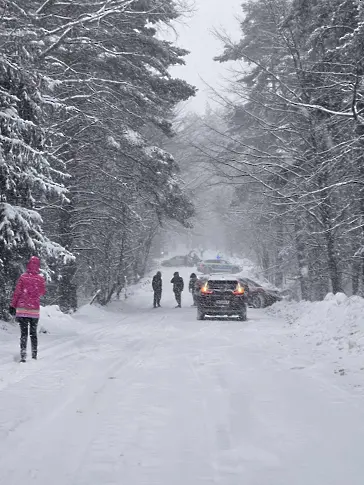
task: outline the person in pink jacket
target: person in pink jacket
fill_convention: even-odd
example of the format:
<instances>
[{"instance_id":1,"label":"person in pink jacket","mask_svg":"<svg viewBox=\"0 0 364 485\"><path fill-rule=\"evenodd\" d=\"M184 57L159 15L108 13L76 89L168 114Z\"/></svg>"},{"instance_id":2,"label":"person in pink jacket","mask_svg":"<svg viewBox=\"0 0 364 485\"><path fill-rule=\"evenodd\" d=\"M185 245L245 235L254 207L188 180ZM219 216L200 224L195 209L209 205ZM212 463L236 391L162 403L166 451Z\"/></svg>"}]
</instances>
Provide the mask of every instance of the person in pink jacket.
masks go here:
<instances>
[{"instance_id":1,"label":"person in pink jacket","mask_svg":"<svg viewBox=\"0 0 364 485\"><path fill-rule=\"evenodd\" d=\"M17 283L10 306L10 313L15 314L21 330L20 346L21 362L25 362L28 337L28 332L30 334L32 353L32 358L37 360L37 349L38 345L37 330L37 326L40 314L40 297L44 295L46 291L44 278L39 274L40 266L40 261L38 257L32 256L28 263L26 273L21 275Z\"/></svg>"}]
</instances>

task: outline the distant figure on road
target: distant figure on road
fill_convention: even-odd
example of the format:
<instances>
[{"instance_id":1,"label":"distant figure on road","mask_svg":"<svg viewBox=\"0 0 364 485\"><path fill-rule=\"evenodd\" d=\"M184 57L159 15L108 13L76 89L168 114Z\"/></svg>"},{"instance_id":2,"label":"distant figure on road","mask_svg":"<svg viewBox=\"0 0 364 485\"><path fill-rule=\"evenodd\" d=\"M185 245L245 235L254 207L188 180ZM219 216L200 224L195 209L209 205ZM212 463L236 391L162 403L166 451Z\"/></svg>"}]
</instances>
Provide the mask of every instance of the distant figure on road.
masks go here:
<instances>
[{"instance_id":1,"label":"distant figure on road","mask_svg":"<svg viewBox=\"0 0 364 485\"><path fill-rule=\"evenodd\" d=\"M160 305L162 293L162 282L161 273L159 270L154 276L152 282L152 286L154 293L154 297L153 306L154 308L162 306Z\"/></svg>"},{"instance_id":2,"label":"distant figure on road","mask_svg":"<svg viewBox=\"0 0 364 485\"><path fill-rule=\"evenodd\" d=\"M193 299L193 306L196 306L196 298L195 294L196 288L197 275L194 273L193 272L190 276L189 285L189 291L192 295Z\"/></svg>"},{"instance_id":3,"label":"distant figure on road","mask_svg":"<svg viewBox=\"0 0 364 485\"><path fill-rule=\"evenodd\" d=\"M38 342L37 333L37 326L40 314L40 297L44 295L46 291L44 278L39 274L40 266L40 261L38 257L33 256L28 263L26 273L21 275L17 283L12 300L9 311L12 315L16 315L16 318L20 326L21 333L20 344L20 350L21 362L26 362L26 356L28 333L30 333L31 346L32 350L32 358L37 359Z\"/></svg>"},{"instance_id":4,"label":"distant figure on road","mask_svg":"<svg viewBox=\"0 0 364 485\"><path fill-rule=\"evenodd\" d=\"M175 293L175 297L177 304L176 308L181 308L181 295L184 288L184 282L182 277L180 276L178 272L175 272L173 278L172 277L171 282L173 285L173 292Z\"/></svg>"}]
</instances>

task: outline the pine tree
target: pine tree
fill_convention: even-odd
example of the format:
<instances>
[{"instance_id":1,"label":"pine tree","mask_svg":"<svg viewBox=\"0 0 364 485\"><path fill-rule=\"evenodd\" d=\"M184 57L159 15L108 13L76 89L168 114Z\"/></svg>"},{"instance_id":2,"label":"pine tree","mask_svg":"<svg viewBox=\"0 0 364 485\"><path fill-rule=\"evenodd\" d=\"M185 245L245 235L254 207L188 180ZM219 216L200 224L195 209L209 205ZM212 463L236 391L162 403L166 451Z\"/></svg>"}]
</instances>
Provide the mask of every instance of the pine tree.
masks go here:
<instances>
[{"instance_id":1,"label":"pine tree","mask_svg":"<svg viewBox=\"0 0 364 485\"><path fill-rule=\"evenodd\" d=\"M44 234L40 206L45 204L52 198L64 199L66 191L63 184L64 175L63 166L59 159L53 154L46 125L48 107L45 98L47 94L42 75L35 67L33 44L37 34L35 29L29 27L27 21L12 2L5 2L5 9L3 13L2 50L0 54L0 296L0 318L6 318L10 293L16 279L30 255L37 254L44 258L55 258L66 254L61 246L53 242Z\"/></svg>"},{"instance_id":2,"label":"pine tree","mask_svg":"<svg viewBox=\"0 0 364 485\"><path fill-rule=\"evenodd\" d=\"M245 116L245 126L236 138L235 150L243 150L240 167L235 163L235 170L247 171L250 177L261 185L261 206L270 208L270 220L283 222L285 238L278 237L280 245L293 247L303 296L311 298L322 294L322 288L342 291L345 273L349 262L348 253L353 254L347 235L359 231L353 222L360 223L352 214L358 212L359 185L354 182L357 178L353 165L358 155L355 126L361 128L362 57L359 53L362 39L360 15L363 7L355 0L326 2L319 0L311 2L276 0L246 2L243 7L246 14L242 22L242 39L237 45L227 44L224 53L218 60L243 59L251 65L240 77L240 85L236 85L242 98L247 100L237 107ZM274 240L274 224L270 224L266 233ZM347 203L348 187L355 196Z\"/></svg>"},{"instance_id":3,"label":"pine tree","mask_svg":"<svg viewBox=\"0 0 364 485\"><path fill-rule=\"evenodd\" d=\"M100 300L106 302L123 277L114 268L125 268L125 256L138 257L131 250L133 240L142 238L137 228L144 225L146 214L154 213L154 218L159 224L167 216L186 224L193 211L192 205L181 191L177 164L168 153L148 141L148 126L152 126L169 136L173 135L171 120L173 106L194 94L195 90L184 81L172 78L168 71L170 66L183 62L186 52L163 40L158 35L159 26L178 17L176 2L170 0L125 2L121 0L102 4L65 2L61 4L34 2L34 12L43 28L43 47L38 56L49 65L48 74L54 82L54 93L69 107L67 119L59 119L59 126L63 126L67 141L59 147L59 155L66 161L72 177L69 181L71 204L60 213L61 243L78 252L79 282L92 281L93 289L108 288L100 293ZM67 281L63 282L61 288L69 288L74 282L74 271L66 271ZM68 219L68 232L64 233L63 217ZM67 307L67 296L62 295L63 307ZM109 266L104 261L110 256L112 260ZM117 240L123 249L118 256L119 250ZM155 221L148 230L154 231ZM109 246L114 240L113 251ZM101 277L107 270L110 274Z\"/></svg>"}]
</instances>

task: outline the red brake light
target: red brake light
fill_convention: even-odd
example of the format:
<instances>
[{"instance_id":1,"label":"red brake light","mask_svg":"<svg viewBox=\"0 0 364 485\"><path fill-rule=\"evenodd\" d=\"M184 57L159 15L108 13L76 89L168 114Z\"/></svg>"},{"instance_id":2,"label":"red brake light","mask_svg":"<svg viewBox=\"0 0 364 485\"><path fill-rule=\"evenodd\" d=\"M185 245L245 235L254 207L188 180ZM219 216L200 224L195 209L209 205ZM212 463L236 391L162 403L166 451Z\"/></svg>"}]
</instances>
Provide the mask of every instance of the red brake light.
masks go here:
<instances>
[{"instance_id":1,"label":"red brake light","mask_svg":"<svg viewBox=\"0 0 364 485\"><path fill-rule=\"evenodd\" d=\"M213 292L212 290L208 289L208 285L207 283L201 287L201 293L204 294L212 294Z\"/></svg>"},{"instance_id":2,"label":"red brake light","mask_svg":"<svg viewBox=\"0 0 364 485\"><path fill-rule=\"evenodd\" d=\"M244 286L243 288L239 283L236 288L233 292L234 295L243 295L245 292Z\"/></svg>"}]
</instances>

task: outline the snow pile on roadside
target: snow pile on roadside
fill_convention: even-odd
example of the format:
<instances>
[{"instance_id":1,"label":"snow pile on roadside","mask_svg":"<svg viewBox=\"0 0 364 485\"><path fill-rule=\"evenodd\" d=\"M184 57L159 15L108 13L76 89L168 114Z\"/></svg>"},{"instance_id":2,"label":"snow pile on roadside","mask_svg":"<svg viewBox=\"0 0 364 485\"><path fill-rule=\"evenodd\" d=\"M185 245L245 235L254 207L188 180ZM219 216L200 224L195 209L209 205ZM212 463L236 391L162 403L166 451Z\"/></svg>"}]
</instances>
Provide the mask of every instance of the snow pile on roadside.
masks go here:
<instances>
[{"instance_id":1,"label":"snow pile on roadside","mask_svg":"<svg viewBox=\"0 0 364 485\"><path fill-rule=\"evenodd\" d=\"M44 333L75 335L78 333L79 323L78 319L69 314L62 313L60 309L57 305L53 305L49 306L41 307L41 313L38 328L39 332ZM0 321L0 329L10 334L19 332L17 323L14 318L11 322L6 322ZM82 312L83 307L79 310ZM96 312L94 308L92 312ZM78 314L74 314L77 318Z\"/></svg>"},{"instance_id":2,"label":"snow pile on roadside","mask_svg":"<svg viewBox=\"0 0 364 485\"><path fill-rule=\"evenodd\" d=\"M114 316L114 311L112 307L103 307L95 303L91 305L87 304L82 306L74 313L68 314L63 313L57 305L43 307L41 308L40 329L44 329L48 332L57 335L69 335L67 336L77 335L85 331L87 332L90 326L101 321L108 321L110 318L110 314Z\"/></svg>"},{"instance_id":3,"label":"snow pile on roadside","mask_svg":"<svg viewBox=\"0 0 364 485\"><path fill-rule=\"evenodd\" d=\"M48 332L54 334L60 334L77 335L77 326L75 320L72 316L73 315L62 313L58 305L50 305L52 306L41 307L41 315L39 323L39 332Z\"/></svg>"},{"instance_id":4,"label":"snow pile on roadside","mask_svg":"<svg viewBox=\"0 0 364 485\"><path fill-rule=\"evenodd\" d=\"M341 351L350 351L358 353L364 352L364 299L358 296L347 297L344 293L333 294L329 293L322 302L310 302L306 301L296 302L281 301L266 310L269 314L285 319L297 331L302 333L302 337L316 346L328 344L336 348Z\"/></svg>"}]
</instances>

